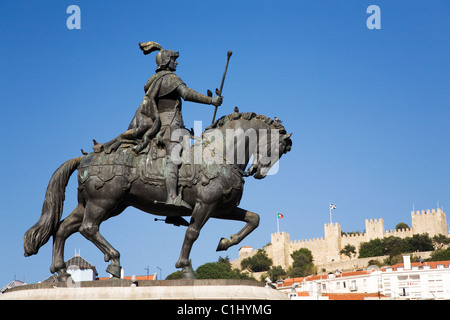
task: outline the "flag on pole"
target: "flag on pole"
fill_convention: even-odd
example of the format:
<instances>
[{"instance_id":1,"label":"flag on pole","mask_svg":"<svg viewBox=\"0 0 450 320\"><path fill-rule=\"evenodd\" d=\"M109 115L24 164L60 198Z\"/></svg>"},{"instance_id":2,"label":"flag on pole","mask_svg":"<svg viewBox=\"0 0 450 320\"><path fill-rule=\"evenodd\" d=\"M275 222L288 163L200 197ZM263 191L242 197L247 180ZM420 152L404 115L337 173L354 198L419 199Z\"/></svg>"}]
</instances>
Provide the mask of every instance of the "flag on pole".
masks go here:
<instances>
[{"instance_id":1,"label":"flag on pole","mask_svg":"<svg viewBox=\"0 0 450 320\"><path fill-rule=\"evenodd\" d=\"M335 205L330 202L329 204L330 210L329 209L330 215L330 223L332 223L332 215L331 213L332 209L336 209L336 205Z\"/></svg>"},{"instance_id":2,"label":"flag on pole","mask_svg":"<svg viewBox=\"0 0 450 320\"><path fill-rule=\"evenodd\" d=\"M279 219L283 218L284 217L283 214L278 212L277 215L277 233L279 233Z\"/></svg>"}]
</instances>

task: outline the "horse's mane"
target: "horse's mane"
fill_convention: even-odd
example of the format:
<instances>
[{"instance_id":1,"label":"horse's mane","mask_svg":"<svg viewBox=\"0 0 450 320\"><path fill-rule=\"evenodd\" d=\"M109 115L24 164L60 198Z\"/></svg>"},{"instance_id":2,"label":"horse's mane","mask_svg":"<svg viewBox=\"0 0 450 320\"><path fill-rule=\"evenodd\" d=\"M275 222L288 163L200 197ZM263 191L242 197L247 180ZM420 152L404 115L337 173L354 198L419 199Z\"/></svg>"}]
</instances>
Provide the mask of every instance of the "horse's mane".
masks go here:
<instances>
[{"instance_id":1,"label":"horse's mane","mask_svg":"<svg viewBox=\"0 0 450 320\"><path fill-rule=\"evenodd\" d=\"M286 130L285 130L284 126L270 118L263 115L257 115L256 113L252 112L243 113L239 112L235 112L228 115L226 115L220 118L211 125L205 129L205 131L209 129L219 129L229 122L242 119L245 120L250 121L253 119L257 119L274 128L280 130L280 134L286 134Z\"/></svg>"}]
</instances>

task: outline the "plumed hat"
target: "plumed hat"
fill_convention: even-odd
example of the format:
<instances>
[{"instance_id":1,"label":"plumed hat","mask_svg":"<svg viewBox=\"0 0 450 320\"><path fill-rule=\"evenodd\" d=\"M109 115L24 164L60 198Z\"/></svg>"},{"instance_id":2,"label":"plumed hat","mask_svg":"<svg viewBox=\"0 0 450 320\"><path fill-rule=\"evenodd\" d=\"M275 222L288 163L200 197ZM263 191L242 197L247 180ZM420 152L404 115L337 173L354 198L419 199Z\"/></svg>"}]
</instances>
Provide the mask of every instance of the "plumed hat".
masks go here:
<instances>
[{"instance_id":1,"label":"plumed hat","mask_svg":"<svg viewBox=\"0 0 450 320\"><path fill-rule=\"evenodd\" d=\"M168 64L169 64L171 58L175 58L175 59L179 57L179 52L176 52L172 50L169 50L163 49L161 45L155 42L151 41L148 42L140 43L139 42L139 46L145 55L150 54L150 53L155 51L159 51L156 57L157 70L155 71L158 71L166 69Z\"/></svg>"}]
</instances>

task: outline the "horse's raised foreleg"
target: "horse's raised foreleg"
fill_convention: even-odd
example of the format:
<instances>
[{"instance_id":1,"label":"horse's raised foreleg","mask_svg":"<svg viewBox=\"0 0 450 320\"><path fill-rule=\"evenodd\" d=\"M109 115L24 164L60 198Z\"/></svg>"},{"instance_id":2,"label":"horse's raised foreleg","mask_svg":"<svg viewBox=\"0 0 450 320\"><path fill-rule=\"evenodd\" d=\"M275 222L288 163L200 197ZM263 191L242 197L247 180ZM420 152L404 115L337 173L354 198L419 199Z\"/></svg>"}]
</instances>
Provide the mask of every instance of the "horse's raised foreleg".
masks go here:
<instances>
[{"instance_id":1,"label":"horse's raised foreleg","mask_svg":"<svg viewBox=\"0 0 450 320\"><path fill-rule=\"evenodd\" d=\"M249 234L258 227L260 219L259 215L253 212L245 210L240 208L236 208L231 214L214 217L215 218L231 220L245 221L246 225L236 234L231 235L230 239L222 238L219 243L216 251L222 251L226 250L231 246L235 245L239 243Z\"/></svg>"},{"instance_id":2,"label":"horse's raised foreleg","mask_svg":"<svg viewBox=\"0 0 450 320\"><path fill-rule=\"evenodd\" d=\"M197 202L194 208L190 222L190 224L186 231L179 259L176 264L176 268L182 268L182 275L183 279L195 279L195 276L189 258L193 243L195 242L199 235L201 229L209 218L215 207L215 204L206 204L199 200Z\"/></svg>"},{"instance_id":3,"label":"horse's raised foreleg","mask_svg":"<svg viewBox=\"0 0 450 320\"><path fill-rule=\"evenodd\" d=\"M62 221L54 237L53 244L53 249L52 264L50 268L51 273L58 272L58 281L61 282L67 281L70 276L66 270L66 265L64 261L64 248L66 239L71 235L79 230L79 226L80 227L83 220L84 212L84 207L82 204L78 204L78 205L69 216Z\"/></svg>"},{"instance_id":4,"label":"horse's raised foreleg","mask_svg":"<svg viewBox=\"0 0 450 320\"><path fill-rule=\"evenodd\" d=\"M117 207L117 204L113 201L95 199L86 204L85 216L79 230L82 235L96 245L105 255L105 262L111 261L110 265L107 267L106 271L112 275L113 277L120 278L121 276L120 253L107 242L100 233L99 230L100 223L112 216L116 215L123 211L126 207Z\"/></svg>"}]
</instances>

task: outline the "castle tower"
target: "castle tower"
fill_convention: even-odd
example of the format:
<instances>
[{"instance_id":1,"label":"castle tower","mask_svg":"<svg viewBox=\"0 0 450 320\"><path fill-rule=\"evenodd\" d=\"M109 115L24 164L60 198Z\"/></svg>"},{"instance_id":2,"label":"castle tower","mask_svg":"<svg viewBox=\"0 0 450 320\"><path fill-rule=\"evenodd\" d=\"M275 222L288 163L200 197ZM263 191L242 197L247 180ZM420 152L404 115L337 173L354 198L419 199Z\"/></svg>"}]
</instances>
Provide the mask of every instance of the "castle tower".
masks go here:
<instances>
[{"instance_id":1,"label":"castle tower","mask_svg":"<svg viewBox=\"0 0 450 320\"><path fill-rule=\"evenodd\" d=\"M446 215L441 208L435 209L418 211L416 212L412 211L411 216L413 232L415 234L420 234L427 233L431 237L441 234L448 236Z\"/></svg>"},{"instance_id":2,"label":"castle tower","mask_svg":"<svg viewBox=\"0 0 450 320\"><path fill-rule=\"evenodd\" d=\"M286 270L291 264L290 249L290 235L284 231L279 233L275 233L271 234L271 241L273 267L278 265Z\"/></svg>"},{"instance_id":3,"label":"castle tower","mask_svg":"<svg viewBox=\"0 0 450 320\"><path fill-rule=\"evenodd\" d=\"M370 241L370 240L378 238L382 239L384 236L384 221L381 217L380 219L372 219L368 220L368 219L365 220L366 234L366 241Z\"/></svg>"},{"instance_id":4,"label":"castle tower","mask_svg":"<svg viewBox=\"0 0 450 320\"><path fill-rule=\"evenodd\" d=\"M341 228L340 224L336 223L324 224L325 234L326 254L326 258L327 262L340 261L340 256L339 252L341 249Z\"/></svg>"}]
</instances>

